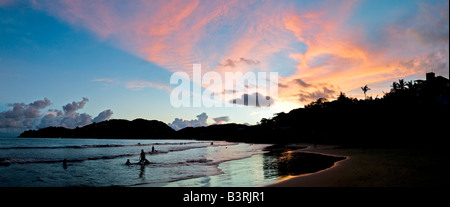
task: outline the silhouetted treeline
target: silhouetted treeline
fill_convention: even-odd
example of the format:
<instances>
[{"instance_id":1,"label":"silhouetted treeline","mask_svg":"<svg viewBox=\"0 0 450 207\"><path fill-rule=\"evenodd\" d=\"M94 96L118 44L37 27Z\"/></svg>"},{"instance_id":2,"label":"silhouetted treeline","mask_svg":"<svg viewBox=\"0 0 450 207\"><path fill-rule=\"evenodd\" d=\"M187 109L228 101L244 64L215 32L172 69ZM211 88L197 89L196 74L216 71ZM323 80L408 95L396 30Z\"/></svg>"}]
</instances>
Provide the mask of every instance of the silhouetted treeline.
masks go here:
<instances>
[{"instance_id":1,"label":"silhouetted treeline","mask_svg":"<svg viewBox=\"0 0 450 207\"><path fill-rule=\"evenodd\" d=\"M402 79L393 83L391 91L386 93L380 98L369 97L363 100L348 97L342 92L337 99L329 102L325 99L321 98L301 108L293 110L288 113L279 113L270 119L263 119L259 125L255 126L260 136L271 142L301 142L372 146L376 145L389 146L401 146L423 144L435 144L444 142L449 124L449 80L440 76L434 78L434 73L427 73L427 80L419 80L406 82ZM362 86L363 92L367 88Z\"/></svg>"},{"instance_id":2,"label":"silhouetted treeline","mask_svg":"<svg viewBox=\"0 0 450 207\"><path fill-rule=\"evenodd\" d=\"M195 128L185 128L176 133L179 137L201 139L225 139L229 141L239 141L271 143L285 143L300 142L373 146L403 146L429 143L435 144L444 142L447 126L449 126L449 80L440 76L435 77L433 73L427 73L427 80L419 80L406 82L402 79L393 83L391 91L385 93L383 97L378 98L368 97L363 100L349 97L341 92L336 100L331 101L321 98L307 105L303 108L294 109L288 113L276 113L273 118L263 119L256 126L249 126L232 124ZM362 87L364 93L371 89L366 86Z\"/></svg>"},{"instance_id":3,"label":"silhouetted treeline","mask_svg":"<svg viewBox=\"0 0 450 207\"><path fill-rule=\"evenodd\" d=\"M402 80L393 83L391 90L379 98L367 97L363 100L348 97L342 92L335 101L331 101L321 98L307 105L303 108L294 109L288 113L276 113L273 118L261 120L259 124L252 126L233 124L214 125L194 128L190 127L175 131L162 122L156 121L136 120L132 121L120 120L112 120L93 124L72 130L61 128L44 128L36 131L32 130L22 133L19 137L68 137L111 138L145 138L149 139L162 138L196 139L201 140L217 140L238 141L260 143L296 143L300 142L368 146L404 146L422 144L436 144L444 142L446 130L449 125L449 80L429 73L426 80L419 80L407 82ZM362 91L366 93L370 88L364 86Z\"/></svg>"}]
</instances>

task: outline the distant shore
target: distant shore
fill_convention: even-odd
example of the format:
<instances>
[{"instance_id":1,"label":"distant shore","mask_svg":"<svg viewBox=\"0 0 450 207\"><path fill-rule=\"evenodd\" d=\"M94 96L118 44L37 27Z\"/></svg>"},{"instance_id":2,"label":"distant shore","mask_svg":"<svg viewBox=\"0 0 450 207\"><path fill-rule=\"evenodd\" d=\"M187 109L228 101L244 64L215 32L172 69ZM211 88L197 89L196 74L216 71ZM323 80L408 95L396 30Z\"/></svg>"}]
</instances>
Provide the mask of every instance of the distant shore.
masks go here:
<instances>
[{"instance_id":1,"label":"distant shore","mask_svg":"<svg viewBox=\"0 0 450 207\"><path fill-rule=\"evenodd\" d=\"M308 148L297 150L312 153L316 153L347 157L347 159L336 162L333 167L313 173L297 176L290 176L274 184L269 185L266 187L395 187L424 187L445 186L449 184L449 180L444 171L448 162L448 152L442 149L439 150L426 148L398 148L384 149L344 148L337 146L318 145L317 148L310 146Z\"/></svg>"}]
</instances>

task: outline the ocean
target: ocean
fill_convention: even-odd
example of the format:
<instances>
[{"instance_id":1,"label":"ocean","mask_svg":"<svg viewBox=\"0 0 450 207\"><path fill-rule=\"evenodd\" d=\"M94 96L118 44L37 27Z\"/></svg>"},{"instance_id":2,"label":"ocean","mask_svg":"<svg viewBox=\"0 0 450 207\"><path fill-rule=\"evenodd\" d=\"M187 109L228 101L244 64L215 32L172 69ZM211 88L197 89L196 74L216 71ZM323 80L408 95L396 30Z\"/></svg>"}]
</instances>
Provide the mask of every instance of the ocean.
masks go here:
<instances>
[{"instance_id":1,"label":"ocean","mask_svg":"<svg viewBox=\"0 0 450 207\"><path fill-rule=\"evenodd\" d=\"M265 186L283 178L275 167L278 157L265 151L267 144L257 144L237 143L221 141L165 140L94 139L23 138L0 138L0 163L4 163L0 168L0 187L69 187L90 186L94 187L113 186L136 187L175 187L179 186L186 187L252 187ZM139 160L141 150L145 152L150 164L143 166L136 164ZM124 164L129 158L131 165ZM62 166L65 159L68 166ZM155 152L151 153L154 146Z\"/></svg>"}]
</instances>

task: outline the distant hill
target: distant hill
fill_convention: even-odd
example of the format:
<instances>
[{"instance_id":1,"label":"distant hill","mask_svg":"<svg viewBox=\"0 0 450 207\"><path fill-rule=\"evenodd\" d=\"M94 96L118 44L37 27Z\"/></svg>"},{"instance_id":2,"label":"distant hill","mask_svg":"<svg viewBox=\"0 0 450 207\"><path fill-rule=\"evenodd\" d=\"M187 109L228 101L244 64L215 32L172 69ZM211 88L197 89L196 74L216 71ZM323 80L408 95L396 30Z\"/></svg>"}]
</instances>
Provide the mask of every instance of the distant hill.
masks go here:
<instances>
[{"instance_id":1,"label":"distant hill","mask_svg":"<svg viewBox=\"0 0 450 207\"><path fill-rule=\"evenodd\" d=\"M29 130L22 133L19 137L32 137L36 138L40 137L47 138L47 137L52 138L105 138L140 139L162 139L173 138L175 131L164 123L160 121L152 120L136 119L132 121L116 119L105 121L98 123L93 123L82 127L78 127L74 129L69 129L62 127L49 127L37 130Z\"/></svg>"},{"instance_id":2,"label":"distant hill","mask_svg":"<svg viewBox=\"0 0 450 207\"><path fill-rule=\"evenodd\" d=\"M232 123L228 124L213 125L202 127L194 127L196 128L190 127L184 128L178 131L177 132L177 136L181 138L188 139L207 140L211 140L218 139L216 140L239 141L251 141L251 139L245 139L248 138L247 133L251 127L246 125Z\"/></svg>"}]
</instances>

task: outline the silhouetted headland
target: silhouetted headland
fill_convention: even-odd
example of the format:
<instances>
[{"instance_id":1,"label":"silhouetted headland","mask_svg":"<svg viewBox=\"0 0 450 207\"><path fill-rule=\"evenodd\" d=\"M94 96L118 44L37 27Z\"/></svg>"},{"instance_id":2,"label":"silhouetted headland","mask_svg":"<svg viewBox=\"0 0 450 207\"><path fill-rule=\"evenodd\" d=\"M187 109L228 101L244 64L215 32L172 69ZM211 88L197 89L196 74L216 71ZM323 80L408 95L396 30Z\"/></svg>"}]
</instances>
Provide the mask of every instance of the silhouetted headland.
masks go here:
<instances>
[{"instance_id":1,"label":"silhouetted headland","mask_svg":"<svg viewBox=\"0 0 450 207\"><path fill-rule=\"evenodd\" d=\"M121 139L161 139L174 138L176 131L161 121L152 120L136 119L132 121L116 119L96 123L92 123L83 127L78 127L74 129L69 129L62 127L49 127L36 130L29 130L22 133L19 137L46 138L98 138Z\"/></svg>"},{"instance_id":2,"label":"silhouetted headland","mask_svg":"<svg viewBox=\"0 0 450 207\"><path fill-rule=\"evenodd\" d=\"M137 119L132 121L122 120L109 120L73 129L68 129L61 127L50 127L37 130L29 130L22 133L19 137L50 137L73 138L110 138L133 139L178 139L221 140L260 143L310 143L335 144L355 146L400 146L415 145L424 142L434 144L443 143L446 128L449 124L449 79L427 72L426 79L406 82L402 79L393 83L391 91L387 92L380 98L367 97L361 100L349 97L341 92L336 100L331 101L321 98L307 105L303 108L294 109L288 113L278 113L269 119L262 119L259 124L251 126L233 123L194 128L189 127L176 131L161 121ZM366 86L362 87L364 94L371 89Z\"/></svg>"}]
</instances>

